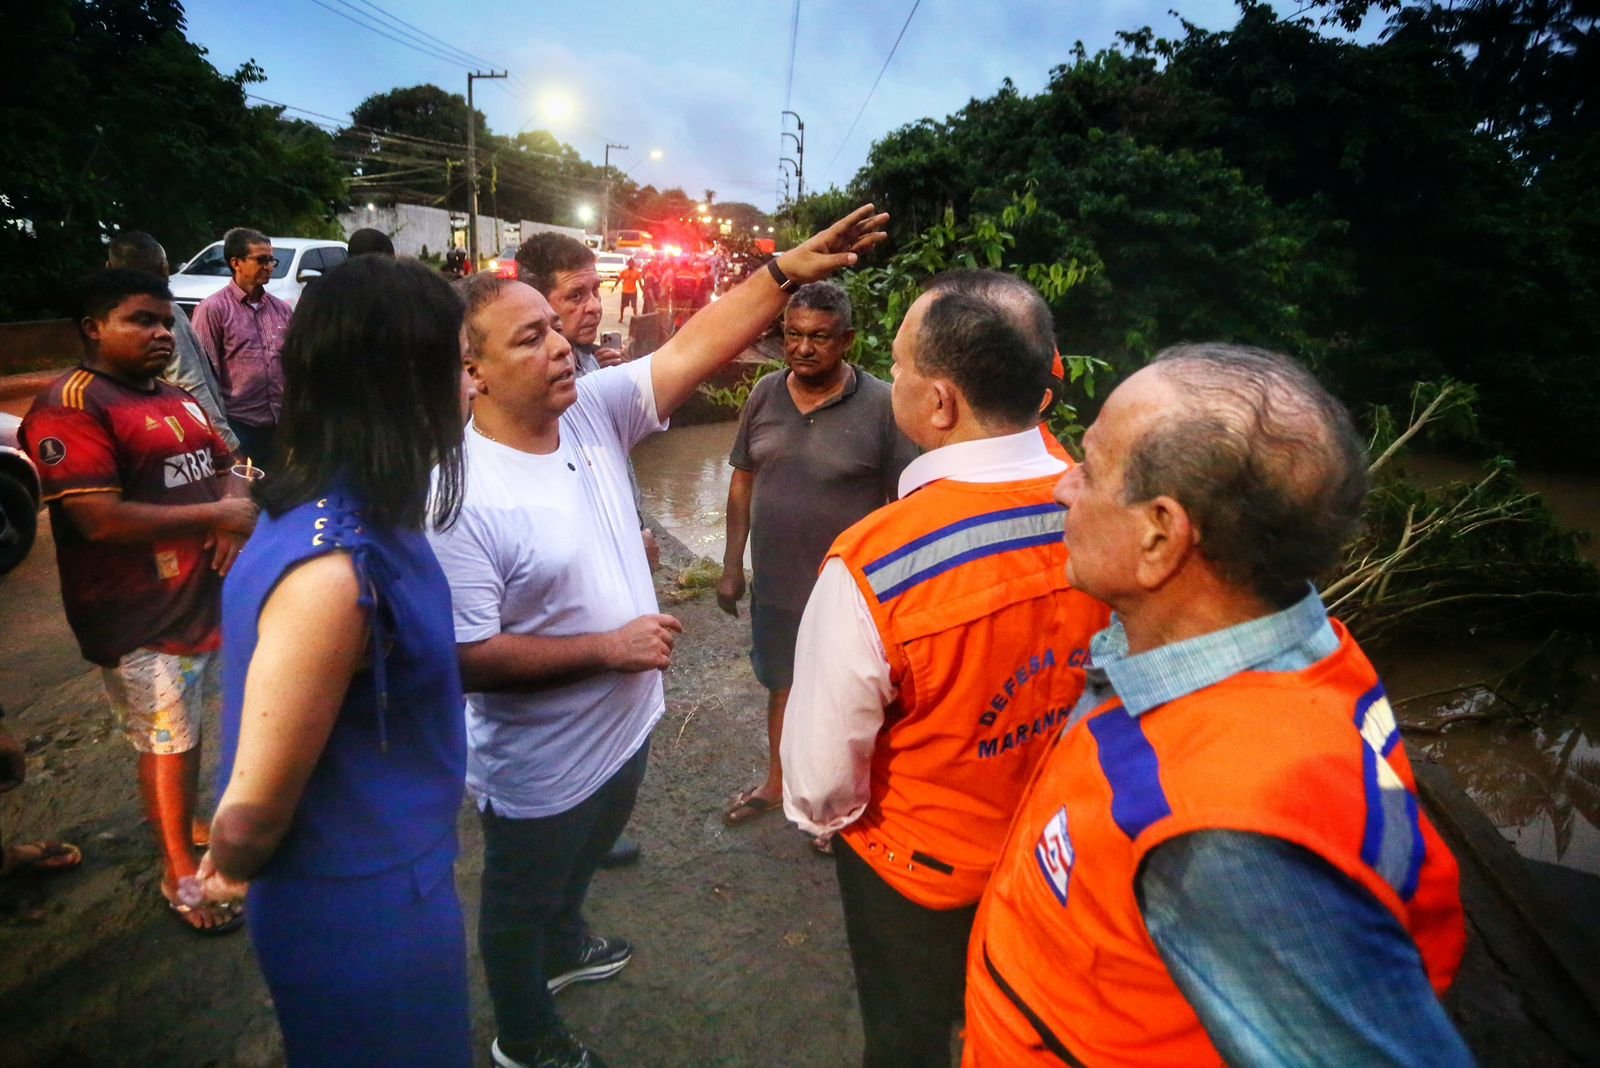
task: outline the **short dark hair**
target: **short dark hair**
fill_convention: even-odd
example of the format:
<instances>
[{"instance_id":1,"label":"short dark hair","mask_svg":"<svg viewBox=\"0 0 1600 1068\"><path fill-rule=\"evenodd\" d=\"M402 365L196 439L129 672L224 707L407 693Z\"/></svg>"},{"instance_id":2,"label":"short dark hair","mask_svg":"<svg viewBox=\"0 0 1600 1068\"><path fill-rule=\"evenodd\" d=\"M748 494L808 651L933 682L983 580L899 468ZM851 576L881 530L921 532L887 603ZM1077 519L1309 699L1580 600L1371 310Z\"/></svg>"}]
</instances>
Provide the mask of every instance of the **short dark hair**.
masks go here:
<instances>
[{"instance_id":1,"label":"short dark hair","mask_svg":"<svg viewBox=\"0 0 1600 1068\"><path fill-rule=\"evenodd\" d=\"M462 302L441 275L414 261L366 255L350 261L304 290L281 350L286 388L277 444L279 469L257 484L256 498L274 516L322 495L339 482L349 486L361 501L366 520L379 526L416 529L428 520L447 527L459 510L462 488L459 333L463 314Z\"/></svg>"},{"instance_id":2,"label":"short dark hair","mask_svg":"<svg viewBox=\"0 0 1600 1068\"><path fill-rule=\"evenodd\" d=\"M104 321L113 309L130 296L143 295L162 300L172 301L172 294L165 280L157 274L126 268L109 267L90 273L80 282L75 303L79 319L87 318Z\"/></svg>"},{"instance_id":3,"label":"short dark hair","mask_svg":"<svg viewBox=\"0 0 1600 1068\"><path fill-rule=\"evenodd\" d=\"M830 281L819 281L802 285L793 291L785 310L811 309L834 315L841 330L852 329L852 306L848 295L842 286Z\"/></svg>"},{"instance_id":4,"label":"short dark hair","mask_svg":"<svg viewBox=\"0 0 1600 1068\"><path fill-rule=\"evenodd\" d=\"M1050 385L1054 351L1054 326L1050 310L1038 292L1021 278L998 271L956 270L934 276L923 289L934 298L925 312L917 338L916 361L920 372L951 379L980 416L1020 429L1037 423L1040 400Z\"/></svg>"},{"instance_id":5,"label":"short dark hair","mask_svg":"<svg viewBox=\"0 0 1600 1068\"><path fill-rule=\"evenodd\" d=\"M353 232L349 237L347 244L349 257L354 257L367 254L395 255L395 249L391 238L382 231L374 228L362 228Z\"/></svg>"},{"instance_id":6,"label":"short dark hair","mask_svg":"<svg viewBox=\"0 0 1600 1068\"><path fill-rule=\"evenodd\" d=\"M1329 572L1358 526L1369 484L1364 447L1345 408L1305 368L1286 356L1254 347L1214 343L1178 345L1160 351L1151 362L1184 396L1184 409L1160 420L1131 449L1125 463L1124 499L1130 504L1165 495L1177 500L1190 514L1200 533L1199 550L1224 580L1249 589L1268 604L1282 608L1304 596L1306 584Z\"/></svg>"},{"instance_id":7,"label":"short dark hair","mask_svg":"<svg viewBox=\"0 0 1600 1068\"><path fill-rule=\"evenodd\" d=\"M123 231L110 241L107 251L108 266L116 268L126 268L158 275L165 273L169 266L164 248L152 235L141 231Z\"/></svg>"},{"instance_id":8,"label":"short dark hair","mask_svg":"<svg viewBox=\"0 0 1600 1068\"><path fill-rule=\"evenodd\" d=\"M596 261L593 251L575 238L553 231L546 231L534 235L522 243L515 256L521 279L548 297L555 284L556 275L563 271L581 270L593 267Z\"/></svg>"},{"instance_id":9,"label":"short dark hair","mask_svg":"<svg viewBox=\"0 0 1600 1068\"><path fill-rule=\"evenodd\" d=\"M246 258L249 254L249 247L254 244L270 244L270 239L259 231L243 227L235 227L226 232L223 239L223 249L225 260L231 263L232 260Z\"/></svg>"},{"instance_id":10,"label":"short dark hair","mask_svg":"<svg viewBox=\"0 0 1600 1068\"><path fill-rule=\"evenodd\" d=\"M463 303L465 323L467 328L469 353L475 355L480 354L483 341L483 333L476 323L480 311L497 299L507 288L521 283L515 280L500 277L491 272L484 271L466 276L452 283L452 288Z\"/></svg>"}]
</instances>

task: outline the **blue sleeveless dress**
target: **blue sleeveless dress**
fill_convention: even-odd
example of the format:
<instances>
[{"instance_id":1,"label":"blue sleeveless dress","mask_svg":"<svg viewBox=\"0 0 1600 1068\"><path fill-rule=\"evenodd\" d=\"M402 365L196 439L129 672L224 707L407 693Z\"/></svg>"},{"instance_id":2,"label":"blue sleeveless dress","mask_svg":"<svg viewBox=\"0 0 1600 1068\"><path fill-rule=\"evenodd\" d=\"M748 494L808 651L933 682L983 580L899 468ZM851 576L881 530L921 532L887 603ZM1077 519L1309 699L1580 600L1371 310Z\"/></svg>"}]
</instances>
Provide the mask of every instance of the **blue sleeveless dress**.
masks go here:
<instances>
[{"instance_id":1,"label":"blue sleeveless dress","mask_svg":"<svg viewBox=\"0 0 1600 1068\"><path fill-rule=\"evenodd\" d=\"M367 664L353 677L330 738L307 784L288 835L252 884L248 899L249 931L278 1014L290 1066L382 1064L469 1067L471 1058L464 928L453 876L466 758L463 707L447 582L421 532L369 527L362 520L360 502L336 490L276 517L264 515L224 584L222 745L218 787L226 787L233 766L246 676L256 647L260 610L285 573L312 557L335 551L348 552L356 569L373 639Z\"/></svg>"}]
</instances>

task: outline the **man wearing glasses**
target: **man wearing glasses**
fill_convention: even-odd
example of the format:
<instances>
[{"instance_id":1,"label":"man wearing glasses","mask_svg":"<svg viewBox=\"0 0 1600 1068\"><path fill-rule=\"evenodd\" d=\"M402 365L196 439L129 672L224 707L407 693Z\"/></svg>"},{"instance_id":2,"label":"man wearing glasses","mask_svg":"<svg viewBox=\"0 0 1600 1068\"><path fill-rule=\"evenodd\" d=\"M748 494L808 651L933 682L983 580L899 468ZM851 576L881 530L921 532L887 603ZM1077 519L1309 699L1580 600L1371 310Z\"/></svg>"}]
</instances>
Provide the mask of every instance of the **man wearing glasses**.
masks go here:
<instances>
[{"instance_id":1,"label":"man wearing glasses","mask_svg":"<svg viewBox=\"0 0 1600 1068\"><path fill-rule=\"evenodd\" d=\"M224 254L234 277L224 288L201 301L193 315L193 327L216 371L225 402L227 420L240 441L241 454L252 458L259 467L270 458L282 407L284 384L280 352L293 311L287 303L264 290L278 263L269 238L254 229L233 228L224 235Z\"/></svg>"},{"instance_id":2,"label":"man wearing glasses","mask_svg":"<svg viewBox=\"0 0 1600 1068\"><path fill-rule=\"evenodd\" d=\"M724 570L716 592L721 609L735 616L746 586L743 559L747 542L751 543L754 580L750 608L752 631L751 663L757 679L767 691L768 760L765 777L730 797L723 811L723 822L732 827L781 808L784 788L778 750L793 673L796 633L823 559L839 534L895 497L901 472L917 456L917 448L895 426L889 385L844 361L855 338L850 300L844 289L833 282L815 282L794 290L784 316L785 373L771 374L756 384L743 411L730 459L733 469L727 501ZM818 850L828 851L828 835L815 839Z\"/></svg>"}]
</instances>

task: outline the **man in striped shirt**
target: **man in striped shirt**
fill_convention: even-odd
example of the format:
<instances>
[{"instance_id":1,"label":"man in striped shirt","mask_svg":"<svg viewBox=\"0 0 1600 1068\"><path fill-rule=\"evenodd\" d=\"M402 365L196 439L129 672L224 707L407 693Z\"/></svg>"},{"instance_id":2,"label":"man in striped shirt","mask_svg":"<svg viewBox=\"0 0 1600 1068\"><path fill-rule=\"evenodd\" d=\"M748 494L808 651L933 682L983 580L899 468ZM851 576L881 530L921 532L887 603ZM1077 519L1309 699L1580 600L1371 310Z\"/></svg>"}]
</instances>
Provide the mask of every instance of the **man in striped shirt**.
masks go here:
<instances>
[{"instance_id":1,"label":"man in striped shirt","mask_svg":"<svg viewBox=\"0 0 1600 1068\"><path fill-rule=\"evenodd\" d=\"M200 754L201 719L219 698L218 661L221 581L255 524L256 508L247 497L225 494L230 452L190 393L159 379L174 351L172 296L161 278L138 271L107 269L91 277L82 296L80 327L87 351L83 365L60 378L35 400L21 427L21 441L38 466L55 539L64 608L85 659L100 666L110 703L136 752L142 798L164 860L163 895L184 923L202 933L234 929L240 917L221 906L181 906L176 882L196 870L193 821Z\"/></svg>"}]
</instances>

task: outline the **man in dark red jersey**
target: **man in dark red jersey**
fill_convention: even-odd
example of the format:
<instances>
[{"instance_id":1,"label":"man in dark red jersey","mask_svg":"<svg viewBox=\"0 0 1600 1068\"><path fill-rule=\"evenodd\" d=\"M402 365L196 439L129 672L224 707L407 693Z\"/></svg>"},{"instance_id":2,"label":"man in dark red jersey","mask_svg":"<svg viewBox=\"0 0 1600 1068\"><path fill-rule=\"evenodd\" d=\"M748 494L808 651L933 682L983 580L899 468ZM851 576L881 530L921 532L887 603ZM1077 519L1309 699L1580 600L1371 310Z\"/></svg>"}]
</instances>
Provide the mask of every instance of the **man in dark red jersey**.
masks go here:
<instances>
[{"instance_id":1,"label":"man in dark red jersey","mask_svg":"<svg viewBox=\"0 0 1600 1068\"><path fill-rule=\"evenodd\" d=\"M165 280L140 272L107 268L85 282L79 308L86 359L37 398L20 427L22 443L37 463L50 507L65 610L85 658L101 667L108 697L139 758L140 791L164 860L163 895L185 923L203 934L235 929L242 917L219 905L190 909L178 903L177 880L195 872L194 818L202 713L217 702L221 581L255 524L256 508L247 496L225 493L229 450L190 393L157 379L172 357L174 312Z\"/></svg>"}]
</instances>

